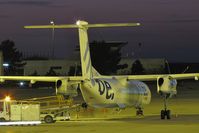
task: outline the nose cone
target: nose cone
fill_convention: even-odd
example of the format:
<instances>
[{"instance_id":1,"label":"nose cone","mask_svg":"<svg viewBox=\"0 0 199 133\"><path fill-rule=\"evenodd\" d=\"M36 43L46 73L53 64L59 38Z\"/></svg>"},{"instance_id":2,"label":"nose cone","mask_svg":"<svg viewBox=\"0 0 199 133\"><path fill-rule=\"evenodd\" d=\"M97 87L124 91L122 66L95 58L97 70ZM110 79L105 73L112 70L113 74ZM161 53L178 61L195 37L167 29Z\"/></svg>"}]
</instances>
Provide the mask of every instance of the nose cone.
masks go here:
<instances>
[{"instance_id":1,"label":"nose cone","mask_svg":"<svg viewBox=\"0 0 199 133\"><path fill-rule=\"evenodd\" d=\"M128 90L129 88L128 92L130 99L131 103L133 103L136 105L134 106L148 104L151 102L151 92L149 88L144 82L136 81L129 81L128 84Z\"/></svg>"}]
</instances>

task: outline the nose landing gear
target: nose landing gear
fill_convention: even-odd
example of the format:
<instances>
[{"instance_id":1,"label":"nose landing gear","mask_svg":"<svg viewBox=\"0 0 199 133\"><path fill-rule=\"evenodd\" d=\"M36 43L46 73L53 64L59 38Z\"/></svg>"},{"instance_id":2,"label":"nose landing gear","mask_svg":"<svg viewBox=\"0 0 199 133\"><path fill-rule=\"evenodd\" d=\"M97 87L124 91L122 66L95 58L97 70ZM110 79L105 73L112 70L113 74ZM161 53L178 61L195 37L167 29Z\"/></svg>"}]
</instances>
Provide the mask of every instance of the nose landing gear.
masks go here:
<instances>
[{"instance_id":1,"label":"nose landing gear","mask_svg":"<svg viewBox=\"0 0 199 133\"><path fill-rule=\"evenodd\" d=\"M164 98L164 110L161 110L161 111L160 115L161 119L166 119L164 118L171 119L171 111L169 110L167 110L167 100L169 96L165 95L164 94L163 100Z\"/></svg>"}]
</instances>

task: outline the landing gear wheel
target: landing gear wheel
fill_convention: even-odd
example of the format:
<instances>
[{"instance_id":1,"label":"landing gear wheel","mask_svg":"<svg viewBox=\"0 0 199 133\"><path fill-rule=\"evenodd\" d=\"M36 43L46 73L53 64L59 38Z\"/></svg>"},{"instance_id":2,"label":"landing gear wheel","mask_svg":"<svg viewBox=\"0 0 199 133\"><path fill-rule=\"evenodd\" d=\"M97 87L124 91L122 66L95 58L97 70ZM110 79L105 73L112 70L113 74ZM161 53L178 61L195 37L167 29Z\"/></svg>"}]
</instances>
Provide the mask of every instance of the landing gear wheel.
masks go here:
<instances>
[{"instance_id":1,"label":"landing gear wheel","mask_svg":"<svg viewBox=\"0 0 199 133\"><path fill-rule=\"evenodd\" d=\"M166 112L167 119L171 119L171 112L172 111L168 110Z\"/></svg>"},{"instance_id":2,"label":"landing gear wheel","mask_svg":"<svg viewBox=\"0 0 199 133\"><path fill-rule=\"evenodd\" d=\"M159 115L161 115L161 119L165 119L165 110L161 110L161 114Z\"/></svg>"},{"instance_id":3,"label":"landing gear wheel","mask_svg":"<svg viewBox=\"0 0 199 133\"><path fill-rule=\"evenodd\" d=\"M161 115L161 119L166 119L164 118L171 119L171 111L169 110L161 110L161 114L159 115Z\"/></svg>"},{"instance_id":4,"label":"landing gear wheel","mask_svg":"<svg viewBox=\"0 0 199 133\"><path fill-rule=\"evenodd\" d=\"M136 116L143 116L143 110L141 108L138 108L137 112L136 110Z\"/></svg>"},{"instance_id":5,"label":"landing gear wheel","mask_svg":"<svg viewBox=\"0 0 199 133\"><path fill-rule=\"evenodd\" d=\"M45 124L46 123L53 123L54 121L52 117L53 116L48 115L44 117Z\"/></svg>"},{"instance_id":6,"label":"landing gear wheel","mask_svg":"<svg viewBox=\"0 0 199 133\"><path fill-rule=\"evenodd\" d=\"M86 103L82 103L81 107L82 105L82 109L83 108L87 109L88 108L88 104Z\"/></svg>"},{"instance_id":7,"label":"landing gear wheel","mask_svg":"<svg viewBox=\"0 0 199 133\"><path fill-rule=\"evenodd\" d=\"M171 119L171 111L169 110L167 110L167 102L168 96L166 95L165 94L163 98L164 100L164 110L161 110L161 111L160 115L161 119L166 119L164 118Z\"/></svg>"}]
</instances>

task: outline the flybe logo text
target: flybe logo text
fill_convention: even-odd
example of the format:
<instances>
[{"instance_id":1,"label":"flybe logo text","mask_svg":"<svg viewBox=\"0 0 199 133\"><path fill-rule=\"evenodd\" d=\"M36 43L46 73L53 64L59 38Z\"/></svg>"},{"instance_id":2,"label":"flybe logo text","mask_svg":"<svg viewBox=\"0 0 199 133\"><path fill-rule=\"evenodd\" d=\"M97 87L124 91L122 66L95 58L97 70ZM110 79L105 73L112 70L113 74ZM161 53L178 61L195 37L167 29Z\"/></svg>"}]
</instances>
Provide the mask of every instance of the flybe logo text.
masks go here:
<instances>
[{"instance_id":1,"label":"flybe logo text","mask_svg":"<svg viewBox=\"0 0 199 133\"><path fill-rule=\"evenodd\" d=\"M105 94L106 95L106 99L110 99L113 100L114 98L114 92L111 91L112 89L111 85L106 81L101 81L103 80L96 79L96 81L98 84L98 90L100 94L100 95L104 95Z\"/></svg>"}]
</instances>

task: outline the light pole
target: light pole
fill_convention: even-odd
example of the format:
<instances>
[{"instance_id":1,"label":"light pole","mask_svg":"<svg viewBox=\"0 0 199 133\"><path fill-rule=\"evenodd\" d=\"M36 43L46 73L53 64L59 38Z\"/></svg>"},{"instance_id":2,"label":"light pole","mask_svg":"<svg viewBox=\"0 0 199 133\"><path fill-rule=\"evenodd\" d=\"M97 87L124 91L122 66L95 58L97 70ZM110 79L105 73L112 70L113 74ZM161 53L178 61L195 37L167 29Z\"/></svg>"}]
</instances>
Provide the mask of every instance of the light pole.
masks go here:
<instances>
[{"instance_id":1,"label":"light pole","mask_svg":"<svg viewBox=\"0 0 199 133\"><path fill-rule=\"evenodd\" d=\"M170 66L168 61L169 60L165 59L165 62L167 66L168 74L171 74Z\"/></svg>"},{"instance_id":2,"label":"light pole","mask_svg":"<svg viewBox=\"0 0 199 133\"><path fill-rule=\"evenodd\" d=\"M54 59L54 33L55 29L54 31L54 25L55 25L53 20L49 22L51 23L50 24L53 26L52 31L52 37L51 44L52 42L51 46L52 44L51 49L51 58Z\"/></svg>"}]
</instances>

